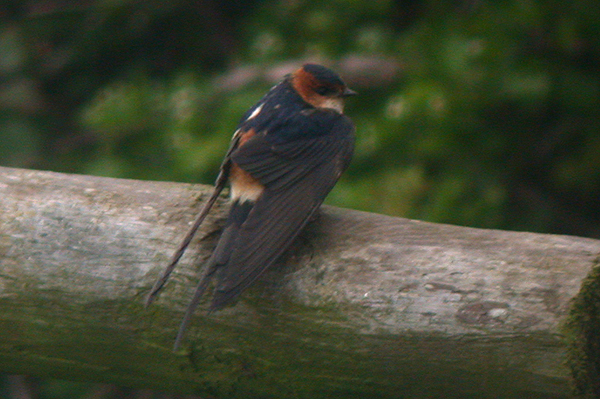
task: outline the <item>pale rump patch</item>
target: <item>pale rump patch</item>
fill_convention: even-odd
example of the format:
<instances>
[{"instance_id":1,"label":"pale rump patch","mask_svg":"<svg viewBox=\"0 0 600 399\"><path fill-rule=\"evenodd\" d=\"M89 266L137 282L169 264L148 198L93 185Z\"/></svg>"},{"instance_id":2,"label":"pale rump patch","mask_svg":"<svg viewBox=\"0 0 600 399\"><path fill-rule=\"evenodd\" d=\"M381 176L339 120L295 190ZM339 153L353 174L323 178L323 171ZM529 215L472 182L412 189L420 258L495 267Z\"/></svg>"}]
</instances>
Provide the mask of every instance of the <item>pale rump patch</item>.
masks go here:
<instances>
[{"instance_id":1,"label":"pale rump patch","mask_svg":"<svg viewBox=\"0 0 600 399\"><path fill-rule=\"evenodd\" d=\"M230 196L232 201L237 200L241 202L250 201L256 201L260 196L264 190L264 186L256 179L235 164L232 164L229 178L231 190L230 191Z\"/></svg>"},{"instance_id":2,"label":"pale rump patch","mask_svg":"<svg viewBox=\"0 0 600 399\"><path fill-rule=\"evenodd\" d=\"M256 201L260 196L264 190L264 186L247 172L234 163L232 163L229 176L230 188L230 196L232 201L239 200L240 202L251 201ZM253 128L246 131L238 129L234 135L238 139L237 148L241 147L256 134ZM262 106L259 106L252 114L249 119L259 113Z\"/></svg>"}]
</instances>

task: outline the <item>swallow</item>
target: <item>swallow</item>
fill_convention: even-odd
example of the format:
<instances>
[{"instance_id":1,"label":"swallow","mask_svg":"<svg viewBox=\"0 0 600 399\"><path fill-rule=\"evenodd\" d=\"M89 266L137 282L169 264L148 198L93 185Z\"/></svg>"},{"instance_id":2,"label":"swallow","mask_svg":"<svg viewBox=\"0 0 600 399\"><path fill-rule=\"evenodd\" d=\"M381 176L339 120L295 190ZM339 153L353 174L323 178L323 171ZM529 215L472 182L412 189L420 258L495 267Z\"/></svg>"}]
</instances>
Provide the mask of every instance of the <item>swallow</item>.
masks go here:
<instances>
[{"instance_id":1,"label":"swallow","mask_svg":"<svg viewBox=\"0 0 600 399\"><path fill-rule=\"evenodd\" d=\"M243 115L220 168L213 192L175 253L170 263L156 282L146 301L146 307L155 299L223 189L229 184L231 205L225 225L214 251L208 260L194 294L181 323L174 345L176 351L180 345L186 329L197 306L212 279L216 279L208 313L221 309L233 301L283 254L322 203L350 162L354 146L354 124L343 112L345 98L355 94L335 72L321 65L307 64L287 76Z\"/></svg>"}]
</instances>

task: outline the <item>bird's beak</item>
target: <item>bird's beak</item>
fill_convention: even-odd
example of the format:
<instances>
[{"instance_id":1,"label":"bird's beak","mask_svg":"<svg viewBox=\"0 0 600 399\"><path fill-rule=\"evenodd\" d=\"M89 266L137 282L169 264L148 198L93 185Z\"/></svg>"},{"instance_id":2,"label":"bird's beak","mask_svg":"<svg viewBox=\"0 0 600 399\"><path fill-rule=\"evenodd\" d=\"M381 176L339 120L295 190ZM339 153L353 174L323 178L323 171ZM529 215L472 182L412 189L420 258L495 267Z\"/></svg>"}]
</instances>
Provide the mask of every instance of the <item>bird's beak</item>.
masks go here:
<instances>
[{"instance_id":1,"label":"bird's beak","mask_svg":"<svg viewBox=\"0 0 600 399\"><path fill-rule=\"evenodd\" d=\"M346 87L343 92L342 91L341 97L345 97L357 95L357 92Z\"/></svg>"}]
</instances>

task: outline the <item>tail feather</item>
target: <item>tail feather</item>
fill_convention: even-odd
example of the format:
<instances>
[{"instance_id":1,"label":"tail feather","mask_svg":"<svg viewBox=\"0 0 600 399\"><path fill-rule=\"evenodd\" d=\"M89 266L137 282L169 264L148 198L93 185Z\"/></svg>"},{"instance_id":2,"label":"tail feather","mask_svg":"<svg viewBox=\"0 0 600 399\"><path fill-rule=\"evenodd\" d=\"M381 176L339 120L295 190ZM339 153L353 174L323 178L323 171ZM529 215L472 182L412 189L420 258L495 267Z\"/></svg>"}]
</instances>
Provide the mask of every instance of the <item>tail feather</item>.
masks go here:
<instances>
[{"instance_id":1,"label":"tail feather","mask_svg":"<svg viewBox=\"0 0 600 399\"><path fill-rule=\"evenodd\" d=\"M211 196L198 215L193 225L184 238L171 260L169 264L165 269L162 275L157 279L146 300L145 305L147 307L153 302L169 278L172 272L193 238L198 229L205 219L218 197L223 188L222 184L215 186Z\"/></svg>"},{"instance_id":2,"label":"tail feather","mask_svg":"<svg viewBox=\"0 0 600 399\"><path fill-rule=\"evenodd\" d=\"M192 299L186 310L175 341L174 350L178 349L181 343L192 316L208 286L213 277L220 267L228 262L234 245L236 241L240 227L247 218L253 206L253 202L247 201L241 203L237 201L232 204L226 224L218 243L207 264L205 273L197 286ZM218 310L211 305L208 312Z\"/></svg>"},{"instance_id":3,"label":"tail feather","mask_svg":"<svg viewBox=\"0 0 600 399\"><path fill-rule=\"evenodd\" d=\"M184 337L185 332L193 314L199 303L201 298L205 292L216 270L216 265L210 264L207 271L197 286L192 299L186 310L185 314L180 325L175 341L173 350L176 351L178 350L182 341Z\"/></svg>"}]
</instances>

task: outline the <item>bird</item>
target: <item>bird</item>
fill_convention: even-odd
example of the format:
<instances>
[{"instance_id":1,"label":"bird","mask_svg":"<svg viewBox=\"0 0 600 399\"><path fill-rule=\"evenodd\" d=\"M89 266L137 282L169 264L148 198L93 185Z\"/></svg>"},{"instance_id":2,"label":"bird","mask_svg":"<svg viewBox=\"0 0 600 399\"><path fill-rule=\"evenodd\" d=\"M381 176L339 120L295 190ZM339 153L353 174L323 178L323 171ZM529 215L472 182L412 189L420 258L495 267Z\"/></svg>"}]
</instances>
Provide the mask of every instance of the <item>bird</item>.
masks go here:
<instances>
[{"instance_id":1,"label":"bird","mask_svg":"<svg viewBox=\"0 0 600 399\"><path fill-rule=\"evenodd\" d=\"M309 63L287 75L242 116L219 170L212 194L197 216L195 221L147 297L146 306L151 304L163 287L200 226L224 188L229 184L230 208L222 233L209 259L185 313L175 340L174 351L180 347L187 327L200 301L214 277L215 282L208 313L219 310L233 301L283 254L317 210L349 164L353 153L356 130L351 119L344 114L344 99L357 93L347 86L339 75L325 66Z\"/></svg>"}]
</instances>

